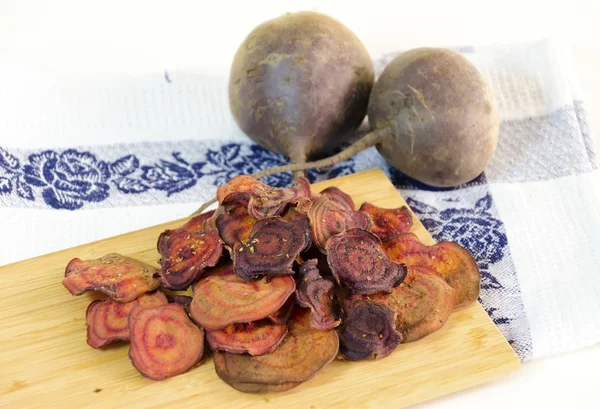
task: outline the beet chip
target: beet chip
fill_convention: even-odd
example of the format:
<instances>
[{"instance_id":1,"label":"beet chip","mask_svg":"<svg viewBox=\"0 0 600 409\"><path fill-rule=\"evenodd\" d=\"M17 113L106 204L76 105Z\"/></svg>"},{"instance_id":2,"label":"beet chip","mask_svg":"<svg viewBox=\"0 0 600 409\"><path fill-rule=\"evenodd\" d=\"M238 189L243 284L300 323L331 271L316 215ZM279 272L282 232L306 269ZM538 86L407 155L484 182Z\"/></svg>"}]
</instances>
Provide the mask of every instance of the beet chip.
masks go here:
<instances>
[{"instance_id":1,"label":"beet chip","mask_svg":"<svg viewBox=\"0 0 600 409\"><path fill-rule=\"evenodd\" d=\"M354 228L370 229L372 222L368 215L363 212L351 210L345 210L335 204L325 196L321 196L311 202L312 204L307 214L309 219L312 232L312 237L314 244L324 251L327 240L331 237L335 235Z\"/></svg>"},{"instance_id":2,"label":"beet chip","mask_svg":"<svg viewBox=\"0 0 600 409\"><path fill-rule=\"evenodd\" d=\"M334 204L340 208L346 211L355 211L355 205L353 199L346 193L337 187L333 186L325 189L320 192L320 194L325 196Z\"/></svg>"},{"instance_id":3,"label":"beet chip","mask_svg":"<svg viewBox=\"0 0 600 409\"><path fill-rule=\"evenodd\" d=\"M234 388L244 392L262 392L287 390L314 377L317 373L334 359L337 354L339 345L338 337L335 331L331 330L325 331L316 330L310 326L310 310L296 307L289 322L289 331L280 344L270 353L254 357L246 354L235 354L224 352L216 352L214 356L215 369L219 377Z\"/></svg>"},{"instance_id":4,"label":"beet chip","mask_svg":"<svg viewBox=\"0 0 600 409\"><path fill-rule=\"evenodd\" d=\"M406 267L402 264L393 263L381 247L381 240L372 233L361 229L354 229L332 237L328 240L326 248L328 261L332 272L339 284L348 288L355 294L370 294L383 291L388 292L394 287L400 285L406 276Z\"/></svg>"},{"instance_id":5,"label":"beet chip","mask_svg":"<svg viewBox=\"0 0 600 409\"><path fill-rule=\"evenodd\" d=\"M189 311L190 306L193 299L192 297L184 295L166 295L167 299L169 303L176 303L181 305L187 310L185 311Z\"/></svg>"},{"instance_id":6,"label":"beet chip","mask_svg":"<svg viewBox=\"0 0 600 409\"><path fill-rule=\"evenodd\" d=\"M205 268L215 266L222 254L222 243L217 230L213 229L207 232L203 230L193 232L177 229L177 231L161 234L158 241L158 250L161 256L161 263L162 267L159 272L163 285L167 288L173 290L183 290L187 288L203 274Z\"/></svg>"},{"instance_id":7,"label":"beet chip","mask_svg":"<svg viewBox=\"0 0 600 409\"><path fill-rule=\"evenodd\" d=\"M107 295L115 301L126 303L132 301L142 294L156 289L160 284L160 280L154 278L155 268L139 261L116 253L112 253L95 260L83 260L76 258L70 261L65 270L65 277L62 282L65 288L73 295L79 295L89 290L99 291Z\"/></svg>"},{"instance_id":8,"label":"beet chip","mask_svg":"<svg viewBox=\"0 0 600 409\"><path fill-rule=\"evenodd\" d=\"M201 360L204 349L204 331L193 323L189 318L183 306L176 304L169 304L153 308L134 308L129 316L130 345L129 356L133 364L141 374L151 379L160 380L186 372L194 366Z\"/></svg>"},{"instance_id":9,"label":"beet chip","mask_svg":"<svg viewBox=\"0 0 600 409\"><path fill-rule=\"evenodd\" d=\"M206 335L208 341L212 349L235 353L248 353L254 356L261 355L269 352L275 348L283 339L288 329L287 324L280 325L274 324L266 320L247 323L238 323L232 324L220 330L208 331Z\"/></svg>"},{"instance_id":10,"label":"beet chip","mask_svg":"<svg viewBox=\"0 0 600 409\"><path fill-rule=\"evenodd\" d=\"M366 212L371 217L373 224L371 231L381 239L384 240L398 234L407 232L411 229L413 222L411 213L407 206L404 206L394 209L383 208L364 202L359 210Z\"/></svg>"},{"instance_id":11,"label":"beet chip","mask_svg":"<svg viewBox=\"0 0 600 409\"><path fill-rule=\"evenodd\" d=\"M249 281L263 276L293 274L292 265L299 253L310 246L310 228L306 219L298 218L288 222L280 218L269 218L258 221L254 226L246 244L237 241L233 248L233 262L235 274Z\"/></svg>"},{"instance_id":12,"label":"beet chip","mask_svg":"<svg viewBox=\"0 0 600 409\"><path fill-rule=\"evenodd\" d=\"M207 222L214 214L214 210L212 210L193 217L187 222L183 225L176 229L171 230L167 230L167 232L175 232L178 230L184 230L190 232L195 232L204 230Z\"/></svg>"},{"instance_id":13,"label":"beet chip","mask_svg":"<svg viewBox=\"0 0 600 409\"><path fill-rule=\"evenodd\" d=\"M457 307L467 305L477 300L480 289L480 273L474 258L462 247L454 242L440 242L432 246L427 246L421 243L416 235L409 233L396 236L383 242L383 247L391 259L398 263L405 263L408 267L419 266L426 267L433 271L442 278L453 288L457 291Z\"/></svg>"},{"instance_id":14,"label":"beet chip","mask_svg":"<svg viewBox=\"0 0 600 409\"><path fill-rule=\"evenodd\" d=\"M296 297L297 301L300 306L310 308L311 312L311 326L320 330L326 330L333 329L341 323L334 317L332 308L333 290L335 286L333 282L322 278L317 267L317 259L312 259L305 262L300 268L300 273L301 277L299 286L296 291Z\"/></svg>"},{"instance_id":15,"label":"beet chip","mask_svg":"<svg viewBox=\"0 0 600 409\"><path fill-rule=\"evenodd\" d=\"M240 204L234 203L232 204L224 205L224 208L216 218L216 226L219 232L219 234L225 245L232 249L236 241L240 241L242 243L246 244L256 220L254 217L248 214L247 208Z\"/></svg>"},{"instance_id":16,"label":"beet chip","mask_svg":"<svg viewBox=\"0 0 600 409\"><path fill-rule=\"evenodd\" d=\"M248 199L248 213L259 220L268 217L280 215L288 204L293 203L297 203L300 198L310 196L310 186L305 178L299 178L296 184L293 188L276 188L269 186L250 176L240 175L233 178L227 183L217 189L217 198L220 204L229 194L235 194L239 196L243 194L247 195Z\"/></svg>"},{"instance_id":17,"label":"beet chip","mask_svg":"<svg viewBox=\"0 0 600 409\"><path fill-rule=\"evenodd\" d=\"M95 300L89 305L86 311L87 337L87 341L90 346L94 348L98 348L117 341L125 341L129 340L129 331L127 319L128 315L133 308L150 308L162 305L167 304L167 299L164 294L159 291L155 292L141 295L133 301L125 303L116 302L109 299L103 300Z\"/></svg>"},{"instance_id":18,"label":"beet chip","mask_svg":"<svg viewBox=\"0 0 600 409\"><path fill-rule=\"evenodd\" d=\"M395 327L395 312L386 305L374 302L359 300L353 303L339 329L340 345L340 352L345 359L350 360L375 359L386 357L400 344L402 337Z\"/></svg>"},{"instance_id":19,"label":"beet chip","mask_svg":"<svg viewBox=\"0 0 600 409\"><path fill-rule=\"evenodd\" d=\"M397 313L396 320L396 328L402 335L402 343L414 342L439 329L443 326L452 312L456 299L456 291L434 272L426 267L413 266L408 268L407 279L399 286L394 288L391 293L379 293L368 296L364 295L358 295L350 296L345 304L347 309L352 309L351 304L357 300L370 300L387 305Z\"/></svg>"},{"instance_id":20,"label":"beet chip","mask_svg":"<svg viewBox=\"0 0 600 409\"><path fill-rule=\"evenodd\" d=\"M230 265L215 269L193 286L194 295L190 310L190 314L193 319L208 330L222 329L230 324L238 322L250 322L264 318L280 309L295 289L295 281L289 276L277 276L256 281L247 281L234 274Z\"/></svg>"},{"instance_id":21,"label":"beet chip","mask_svg":"<svg viewBox=\"0 0 600 409\"><path fill-rule=\"evenodd\" d=\"M295 296L291 295L287 300L281 308L275 312L266 317L275 324L286 324L296 303Z\"/></svg>"}]
</instances>

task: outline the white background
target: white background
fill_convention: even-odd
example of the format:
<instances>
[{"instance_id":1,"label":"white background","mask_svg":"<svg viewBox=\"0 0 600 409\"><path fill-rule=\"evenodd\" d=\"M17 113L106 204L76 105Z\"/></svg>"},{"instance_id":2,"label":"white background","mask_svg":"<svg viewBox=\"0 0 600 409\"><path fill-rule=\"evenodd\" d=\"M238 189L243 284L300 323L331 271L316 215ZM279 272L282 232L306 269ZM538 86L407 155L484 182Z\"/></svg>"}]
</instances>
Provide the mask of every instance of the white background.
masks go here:
<instances>
[{"instance_id":1,"label":"white background","mask_svg":"<svg viewBox=\"0 0 600 409\"><path fill-rule=\"evenodd\" d=\"M454 1L370 1L352 3L348 1L247 1L243 2L191 1L59 1L0 0L0 65L9 65L51 76L95 78L119 74L135 75L161 73L165 70L189 70L226 77L234 51L247 33L260 22L288 11L311 9L329 14L346 24L360 37L374 57L383 52L420 46L450 46L503 44L537 40L549 37L561 39L572 45L573 55L597 140L600 144L600 0L577 0L554 2L548 0ZM600 345L581 351L525 364L520 372L503 380L424 404L428 408L481 407L490 408L548 406L599 408L598 371L600 364ZM0 134L0 146L11 136Z\"/></svg>"}]
</instances>

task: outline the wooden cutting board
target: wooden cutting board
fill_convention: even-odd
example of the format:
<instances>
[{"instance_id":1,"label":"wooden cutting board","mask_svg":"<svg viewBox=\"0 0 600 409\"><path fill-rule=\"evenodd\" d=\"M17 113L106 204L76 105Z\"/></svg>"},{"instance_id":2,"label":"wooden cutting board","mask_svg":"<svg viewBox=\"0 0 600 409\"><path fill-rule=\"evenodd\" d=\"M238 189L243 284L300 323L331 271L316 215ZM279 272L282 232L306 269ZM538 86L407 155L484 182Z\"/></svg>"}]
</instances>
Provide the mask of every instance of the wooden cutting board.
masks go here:
<instances>
[{"instance_id":1,"label":"wooden cutting board","mask_svg":"<svg viewBox=\"0 0 600 409\"><path fill-rule=\"evenodd\" d=\"M0 269L0 406L15 408L53 407L66 408L163 408L170 407L211 408L273 408L286 407L309 408L400 408L490 381L519 369L519 359L480 305L476 304L455 311L442 329L414 343L400 345L392 355L380 361L354 362L334 361L313 379L288 392L268 394L244 394L233 389L219 379L210 360L185 374L159 382L146 379L135 370L127 357L128 344L113 346L103 350L94 350L86 344L85 309L95 295L71 296L61 284L66 264L74 257L96 258L110 252L117 252L157 265L156 239L161 231L180 225L184 221L179 220L5 266ZM367 201L382 207L396 207L406 204L394 187L381 171L373 170L314 184L315 191L334 185L351 194L357 204ZM423 242L430 244L435 242L416 218L413 230Z\"/></svg>"}]
</instances>

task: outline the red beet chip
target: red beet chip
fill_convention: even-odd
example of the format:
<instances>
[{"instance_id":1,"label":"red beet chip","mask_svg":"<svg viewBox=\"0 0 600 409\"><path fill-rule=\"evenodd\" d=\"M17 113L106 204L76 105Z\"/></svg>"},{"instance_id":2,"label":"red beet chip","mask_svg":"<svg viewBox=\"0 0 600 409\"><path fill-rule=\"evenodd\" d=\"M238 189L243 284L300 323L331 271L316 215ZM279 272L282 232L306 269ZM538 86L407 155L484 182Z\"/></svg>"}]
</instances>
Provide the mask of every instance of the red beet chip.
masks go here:
<instances>
[{"instance_id":1,"label":"red beet chip","mask_svg":"<svg viewBox=\"0 0 600 409\"><path fill-rule=\"evenodd\" d=\"M232 324L220 330L207 331L206 338L212 349L235 353L248 353L254 356L265 354L277 347L287 332L288 328L286 324L280 325L274 324L266 320L247 323L238 323Z\"/></svg>"},{"instance_id":2,"label":"red beet chip","mask_svg":"<svg viewBox=\"0 0 600 409\"><path fill-rule=\"evenodd\" d=\"M95 300L89 305L86 311L87 337L87 341L90 346L94 348L99 348L114 342L129 340L129 331L127 319L128 315L133 308L149 308L167 304L167 299L163 293L156 291L155 292L141 295L133 301L125 303L116 302L109 299L103 300Z\"/></svg>"},{"instance_id":3,"label":"red beet chip","mask_svg":"<svg viewBox=\"0 0 600 409\"><path fill-rule=\"evenodd\" d=\"M396 312L396 328L402 335L402 343L414 342L439 329L443 326L452 312L456 301L456 291L430 269L426 267L408 267L408 274L403 284L395 288L389 293L379 293L368 296L352 295L345 304L350 309L352 303L359 299L367 299L387 305Z\"/></svg>"},{"instance_id":4,"label":"red beet chip","mask_svg":"<svg viewBox=\"0 0 600 409\"><path fill-rule=\"evenodd\" d=\"M309 219L314 244L318 246L321 251L325 251L325 246L328 239L335 235L354 228L368 229L372 226L372 221L366 213L352 210L345 210L337 205L325 196L322 195L312 201L312 204L307 214Z\"/></svg>"},{"instance_id":5,"label":"red beet chip","mask_svg":"<svg viewBox=\"0 0 600 409\"><path fill-rule=\"evenodd\" d=\"M215 352L214 361L217 374L220 378L233 387L244 392L261 392L286 390L312 378L336 357L339 346L338 336L334 330L322 331L310 327L310 310L297 307L293 312L289 322L289 331L280 344L270 353L258 356L253 356L246 354L235 354L224 352Z\"/></svg>"},{"instance_id":6,"label":"red beet chip","mask_svg":"<svg viewBox=\"0 0 600 409\"><path fill-rule=\"evenodd\" d=\"M353 200L350 195L349 195L337 187L333 186L325 189L320 192L320 194L325 196L334 204L340 208L346 211L350 211L350 212L355 210L355 205Z\"/></svg>"},{"instance_id":7,"label":"red beet chip","mask_svg":"<svg viewBox=\"0 0 600 409\"><path fill-rule=\"evenodd\" d=\"M297 218L291 221L286 221L280 218L269 218L258 221L254 226L246 244L236 242L233 249L233 260L234 270L237 275L247 280L252 280L262 276L268 276L294 274L292 267L294 260L301 252L310 246L310 229L307 219Z\"/></svg>"},{"instance_id":8,"label":"red beet chip","mask_svg":"<svg viewBox=\"0 0 600 409\"><path fill-rule=\"evenodd\" d=\"M79 295L90 290L102 292L115 301L122 302L128 302L132 301L142 294L152 291L160 285L160 280L154 278L156 268L137 260L115 253L111 253L98 259L90 260L83 260L76 258L70 261L65 270L65 277L62 282L63 286L74 295Z\"/></svg>"},{"instance_id":9,"label":"red beet chip","mask_svg":"<svg viewBox=\"0 0 600 409\"><path fill-rule=\"evenodd\" d=\"M187 310L189 310L189 308L193 299L192 297L184 295L166 295L167 299L169 303L176 303L181 305Z\"/></svg>"},{"instance_id":10,"label":"red beet chip","mask_svg":"<svg viewBox=\"0 0 600 409\"><path fill-rule=\"evenodd\" d=\"M289 203L296 203L301 197L310 196L310 186L304 178L299 178L294 188L276 188L269 186L250 176L242 175L233 178L227 183L217 189L217 198L220 204L229 194L236 193L239 198L242 194L246 194L248 198L248 213L259 220L268 217L280 215Z\"/></svg>"},{"instance_id":11,"label":"red beet chip","mask_svg":"<svg viewBox=\"0 0 600 409\"><path fill-rule=\"evenodd\" d=\"M479 269L475 261L469 252L455 242L440 242L432 246L427 246L420 242L417 236L411 233L398 235L383 242L383 248L394 262L406 264L409 268L415 266L426 267L433 271L457 291L457 307L467 305L476 301L479 295L481 278Z\"/></svg>"},{"instance_id":12,"label":"red beet chip","mask_svg":"<svg viewBox=\"0 0 600 409\"><path fill-rule=\"evenodd\" d=\"M129 356L133 364L141 374L151 379L160 380L186 372L194 366L201 360L204 349L204 331L193 323L189 318L183 306L176 304L169 304L153 308L134 308L129 316L130 347Z\"/></svg>"},{"instance_id":13,"label":"red beet chip","mask_svg":"<svg viewBox=\"0 0 600 409\"><path fill-rule=\"evenodd\" d=\"M286 324L294 307L296 304L295 296L293 295L288 297L287 301L283 304L283 306L275 312L267 316L268 319L275 324Z\"/></svg>"},{"instance_id":14,"label":"red beet chip","mask_svg":"<svg viewBox=\"0 0 600 409\"><path fill-rule=\"evenodd\" d=\"M173 290L183 290L187 288L201 276L205 268L216 265L222 254L222 243L217 230L189 232L178 228L177 232L162 233L158 241L158 250L161 256L161 268L159 272L163 285L167 288Z\"/></svg>"},{"instance_id":15,"label":"red beet chip","mask_svg":"<svg viewBox=\"0 0 600 409\"><path fill-rule=\"evenodd\" d=\"M237 203L230 203L232 204L223 205L224 208L216 218L216 226L219 232L219 234L225 245L232 249L236 241L240 241L242 243L247 243L249 237L256 220L253 216L249 215L246 207Z\"/></svg>"},{"instance_id":16,"label":"red beet chip","mask_svg":"<svg viewBox=\"0 0 600 409\"><path fill-rule=\"evenodd\" d=\"M214 214L214 210L212 210L193 217L187 222L183 225L176 229L171 230L167 230L167 232L176 232L179 230L183 230L191 232L195 232L205 230L205 224Z\"/></svg>"},{"instance_id":17,"label":"red beet chip","mask_svg":"<svg viewBox=\"0 0 600 409\"><path fill-rule=\"evenodd\" d=\"M369 229L381 239L384 240L401 233L406 233L411 229L413 222L411 213L407 206L403 206L395 209L382 208L366 202L361 205L360 210L366 212L371 218L373 222L373 226Z\"/></svg>"},{"instance_id":18,"label":"red beet chip","mask_svg":"<svg viewBox=\"0 0 600 409\"><path fill-rule=\"evenodd\" d=\"M332 306L334 283L328 280L322 278L317 267L317 259L312 259L305 262L300 268L300 274L301 276L299 285L296 291L296 298L299 305L311 309L311 326L320 330L328 330L337 327L341 322L334 317Z\"/></svg>"},{"instance_id":19,"label":"red beet chip","mask_svg":"<svg viewBox=\"0 0 600 409\"><path fill-rule=\"evenodd\" d=\"M190 314L193 319L208 330L214 330L221 329L233 323L240 322L251 322L264 318L280 309L295 290L295 281L289 276L278 276L252 281L244 280L232 272L231 264L213 270L194 285L193 289L194 295L190 308Z\"/></svg>"},{"instance_id":20,"label":"red beet chip","mask_svg":"<svg viewBox=\"0 0 600 409\"><path fill-rule=\"evenodd\" d=\"M388 356L401 343L402 337L395 327L395 312L386 305L374 302L360 300L353 303L338 331L340 339L340 352L345 359L350 360L377 359Z\"/></svg>"},{"instance_id":21,"label":"red beet chip","mask_svg":"<svg viewBox=\"0 0 600 409\"><path fill-rule=\"evenodd\" d=\"M380 239L372 233L361 229L354 229L332 237L328 240L326 248L328 261L332 272L339 284L350 289L353 294L371 294L383 291L388 292L394 287L400 285L406 276L406 267L402 264L393 263L382 248Z\"/></svg>"}]
</instances>

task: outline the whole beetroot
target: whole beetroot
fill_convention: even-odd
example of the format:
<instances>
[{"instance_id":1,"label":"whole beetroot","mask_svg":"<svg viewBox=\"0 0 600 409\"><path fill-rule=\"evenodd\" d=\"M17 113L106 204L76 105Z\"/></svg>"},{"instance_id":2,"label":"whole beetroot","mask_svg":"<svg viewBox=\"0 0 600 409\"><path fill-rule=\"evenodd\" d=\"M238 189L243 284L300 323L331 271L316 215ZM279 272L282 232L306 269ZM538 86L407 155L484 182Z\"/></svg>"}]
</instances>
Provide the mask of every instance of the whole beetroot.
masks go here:
<instances>
[{"instance_id":1,"label":"whole beetroot","mask_svg":"<svg viewBox=\"0 0 600 409\"><path fill-rule=\"evenodd\" d=\"M348 139L362 121L367 111L368 99L374 80L373 63L366 49L353 32L339 22L325 15L313 12L289 13L261 24L250 33L237 50L231 69L229 84L229 98L231 111L239 127L252 139L265 148L290 157L292 163L304 163L308 159L326 156Z\"/></svg>"},{"instance_id":2,"label":"whole beetroot","mask_svg":"<svg viewBox=\"0 0 600 409\"><path fill-rule=\"evenodd\" d=\"M366 135L338 154L315 162L271 168L253 175L259 177L275 173L328 166L349 158L374 145L389 163L412 178L432 186L441 187L457 186L470 181L479 175L490 162L497 145L499 130L499 119L498 108L491 90L481 73L465 57L451 50L435 48L421 48L408 51L396 57L385 69L372 89L368 109L368 115L371 132Z\"/></svg>"}]
</instances>

